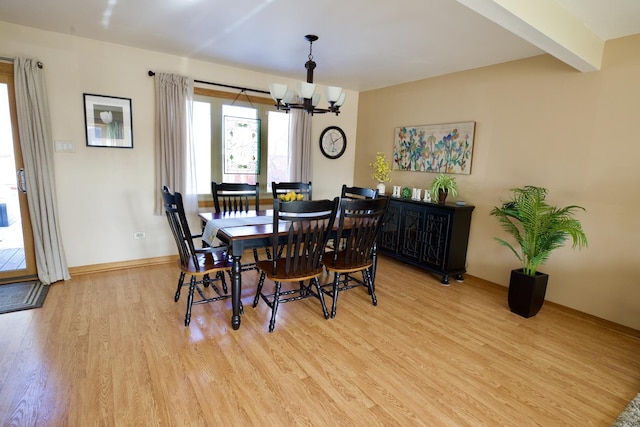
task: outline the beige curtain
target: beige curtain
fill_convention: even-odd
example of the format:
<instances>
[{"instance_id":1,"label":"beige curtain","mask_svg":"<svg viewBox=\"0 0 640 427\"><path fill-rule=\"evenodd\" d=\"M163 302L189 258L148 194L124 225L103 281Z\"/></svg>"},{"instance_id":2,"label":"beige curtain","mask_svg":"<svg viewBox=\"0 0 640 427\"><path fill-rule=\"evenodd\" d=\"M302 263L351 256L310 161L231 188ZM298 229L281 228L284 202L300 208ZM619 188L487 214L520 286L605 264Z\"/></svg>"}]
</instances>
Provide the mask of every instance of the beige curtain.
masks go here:
<instances>
[{"instance_id":1,"label":"beige curtain","mask_svg":"<svg viewBox=\"0 0 640 427\"><path fill-rule=\"evenodd\" d=\"M25 171L30 218L32 224L38 277L41 282L48 284L61 280L69 280L70 276L59 228L55 189L53 155L53 145L47 96L43 71L38 61L24 58L14 58L14 72L18 128Z\"/></svg>"},{"instance_id":2,"label":"beige curtain","mask_svg":"<svg viewBox=\"0 0 640 427\"><path fill-rule=\"evenodd\" d=\"M195 161L192 132L193 90L193 79L173 74L155 73L156 112L156 135L157 139L156 150L156 195L155 214L163 215L161 189L163 185L168 186L172 192L179 191L183 196L186 212L192 214L198 211L197 201L195 167Z\"/></svg>"},{"instance_id":3,"label":"beige curtain","mask_svg":"<svg viewBox=\"0 0 640 427\"><path fill-rule=\"evenodd\" d=\"M296 181L305 182L312 181L312 159L311 128L311 122L312 116L303 110L293 109L290 112L291 116L290 125L290 138L289 142L291 157L290 155L291 180Z\"/></svg>"}]
</instances>

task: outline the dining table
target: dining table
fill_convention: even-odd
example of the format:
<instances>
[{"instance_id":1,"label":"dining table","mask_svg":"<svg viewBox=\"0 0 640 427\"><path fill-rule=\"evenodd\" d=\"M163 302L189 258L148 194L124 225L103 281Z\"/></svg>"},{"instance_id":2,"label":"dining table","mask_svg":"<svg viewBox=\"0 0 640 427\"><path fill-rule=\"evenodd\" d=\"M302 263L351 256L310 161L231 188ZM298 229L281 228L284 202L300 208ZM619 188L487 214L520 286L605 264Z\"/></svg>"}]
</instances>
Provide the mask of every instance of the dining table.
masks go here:
<instances>
[{"instance_id":1,"label":"dining table","mask_svg":"<svg viewBox=\"0 0 640 427\"><path fill-rule=\"evenodd\" d=\"M245 250L272 246L273 226L273 209L266 210L219 213L213 212L200 212L199 216L203 224L203 232L202 239L205 244L215 245L215 238L228 247L232 260L230 275L231 279L231 291L232 311L231 326L236 331L241 325L241 294L242 286L241 259ZM278 226L278 233L284 239L287 235L288 228L287 223L283 221ZM373 259L373 265L371 269L372 280L375 280L375 276L377 261L377 252L374 246ZM330 238L335 236L338 220L336 219ZM348 229L350 225L346 224L344 228Z\"/></svg>"}]
</instances>

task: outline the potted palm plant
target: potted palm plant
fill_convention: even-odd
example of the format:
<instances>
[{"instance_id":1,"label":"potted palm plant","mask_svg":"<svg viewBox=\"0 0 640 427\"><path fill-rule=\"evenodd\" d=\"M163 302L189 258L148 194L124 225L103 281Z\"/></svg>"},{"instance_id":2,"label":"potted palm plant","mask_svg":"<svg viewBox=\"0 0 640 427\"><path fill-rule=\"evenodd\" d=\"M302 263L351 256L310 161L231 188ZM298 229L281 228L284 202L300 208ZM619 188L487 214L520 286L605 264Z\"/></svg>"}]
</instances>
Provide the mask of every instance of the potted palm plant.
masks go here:
<instances>
[{"instance_id":1,"label":"potted palm plant","mask_svg":"<svg viewBox=\"0 0 640 427\"><path fill-rule=\"evenodd\" d=\"M573 217L577 210L584 210L582 206L572 205L561 208L549 205L545 200L548 192L546 188L531 186L511 189L511 198L503 202L502 206L493 208L490 214L496 217L504 229L515 241L515 246L501 238L495 238L499 243L509 248L521 262L521 268L511 272L508 295L509 306L512 312L527 318L535 315L543 305L549 275L538 271L538 267L547 261L552 251L563 246L568 238L572 239L572 248L587 246L588 242L579 220Z\"/></svg>"},{"instance_id":2,"label":"potted palm plant","mask_svg":"<svg viewBox=\"0 0 640 427\"><path fill-rule=\"evenodd\" d=\"M449 193L454 197L457 195L457 184L454 176L447 175L440 173L434 180L431 185L431 198L441 204L445 203L446 198Z\"/></svg>"}]
</instances>

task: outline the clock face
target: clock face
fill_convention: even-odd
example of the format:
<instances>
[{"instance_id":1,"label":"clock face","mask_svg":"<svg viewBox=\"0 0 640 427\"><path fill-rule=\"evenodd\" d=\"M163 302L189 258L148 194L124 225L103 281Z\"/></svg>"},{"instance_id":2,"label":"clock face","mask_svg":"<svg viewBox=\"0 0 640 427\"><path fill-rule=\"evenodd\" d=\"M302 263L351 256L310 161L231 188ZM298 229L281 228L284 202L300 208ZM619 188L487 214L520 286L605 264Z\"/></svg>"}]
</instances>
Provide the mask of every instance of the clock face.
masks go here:
<instances>
[{"instance_id":1,"label":"clock face","mask_svg":"<svg viewBox=\"0 0 640 427\"><path fill-rule=\"evenodd\" d=\"M320 137L320 148L323 155L331 159L336 159L343 155L346 149L346 136L343 130L336 126L330 126L323 131Z\"/></svg>"}]
</instances>

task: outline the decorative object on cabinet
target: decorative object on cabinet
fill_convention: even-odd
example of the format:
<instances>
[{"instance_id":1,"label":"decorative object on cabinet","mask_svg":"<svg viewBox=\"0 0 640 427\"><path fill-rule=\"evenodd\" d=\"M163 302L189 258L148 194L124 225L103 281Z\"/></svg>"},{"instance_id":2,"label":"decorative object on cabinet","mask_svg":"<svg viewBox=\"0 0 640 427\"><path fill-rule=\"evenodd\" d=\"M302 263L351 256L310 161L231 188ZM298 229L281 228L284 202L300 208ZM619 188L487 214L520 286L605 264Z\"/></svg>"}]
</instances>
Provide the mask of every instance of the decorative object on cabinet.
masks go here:
<instances>
[{"instance_id":1,"label":"decorative object on cabinet","mask_svg":"<svg viewBox=\"0 0 640 427\"><path fill-rule=\"evenodd\" d=\"M572 217L577 210L584 210L582 206L572 205L561 208L549 205L545 200L548 192L546 188L531 186L511 189L511 197L503 202L500 207L494 207L489 213L497 218L503 228L516 241L514 245L500 238L495 238L499 243L509 248L516 256L521 263L521 268L512 271L509 285L508 300L511 311L526 318L536 315L544 303L548 275L537 270L548 258L552 251L563 246L566 240L571 236L573 248L587 247L588 242L579 220Z\"/></svg>"},{"instance_id":2,"label":"decorative object on cabinet","mask_svg":"<svg viewBox=\"0 0 640 427\"><path fill-rule=\"evenodd\" d=\"M376 161L370 164L374 171L372 175L371 174L372 178L379 182L377 187L380 195L384 194L386 189L385 187L385 183L391 181L390 175L391 165L386 159L385 154L381 152L377 152L376 157Z\"/></svg>"},{"instance_id":3,"label":"decorative object on cabinet","mask_svg":"<svg viewBox=\"0 0 640 427\"><path fill-rule=\"evenodd\" d=\"M97 147L133 148L131 98L126 98L114 97L99 95L83 93L84 103L86 142L86 146Z\"/></svg>"},{"instance_id":4,"label":"decorative object on cabinet","mask_svg":"<svg viewBox=\"0 0 640 427\"><path fill-rule=\"evenodd\" d=\"M458 174L470 174L471 170L472 155L475 129L475 121L421 126L408 126L395 128L393 170L400 170L428 172L442 172Z\"/></svg>"},{"instance_id":5,"label":"decorative object on cabinet","mask_svg":"<svg viewBox=\"0 0 640 427\"><path fill-rule=\"evenodd\" d=\"M457 195L457 184L455 178L451 176L440 173L433 181L431 187L431 198L439 203L444 203L449 193L454 197Z\"/></svg>"},{"instance_id":6,"label":"decorative object on cabinet","mask_svg":"<svg viewBox=\"0 0 640 427\"><path fill-rule=\"evenodd\" d=\"M378 246L380 252L408 263L442 275L441 284L449 285L449 275L455 275L457 281L463 281L463 275L466 271L466 256L472 212L475 206L466 205L462 208L453 204L436 204L406 199L390 198L389 204Z\"/></svg>"},{"instance_id":7,"label":"decorative object on cabinet","mask_svg":"<svg viewBox=\"0 0 640 427\"><path fill-rule=\"evenodd\" d=\"M411 196L411 189L407 188L409 187L404 187L401 192L401 197L405 199L409 199Z\"/></svg>"},{"instance_id":8,"label":"decorative object on cabinet","mask_svg":"<svg viewBox=\"0 0 640 427\"><path fill-rule=\"evenodd\" d=\"M328 126L321 134L319 143L321 151L324 156L330 159L336 159L342 156L346 149L347 139L343 130L337 126Z\"/></svg>"}]
</instances>

